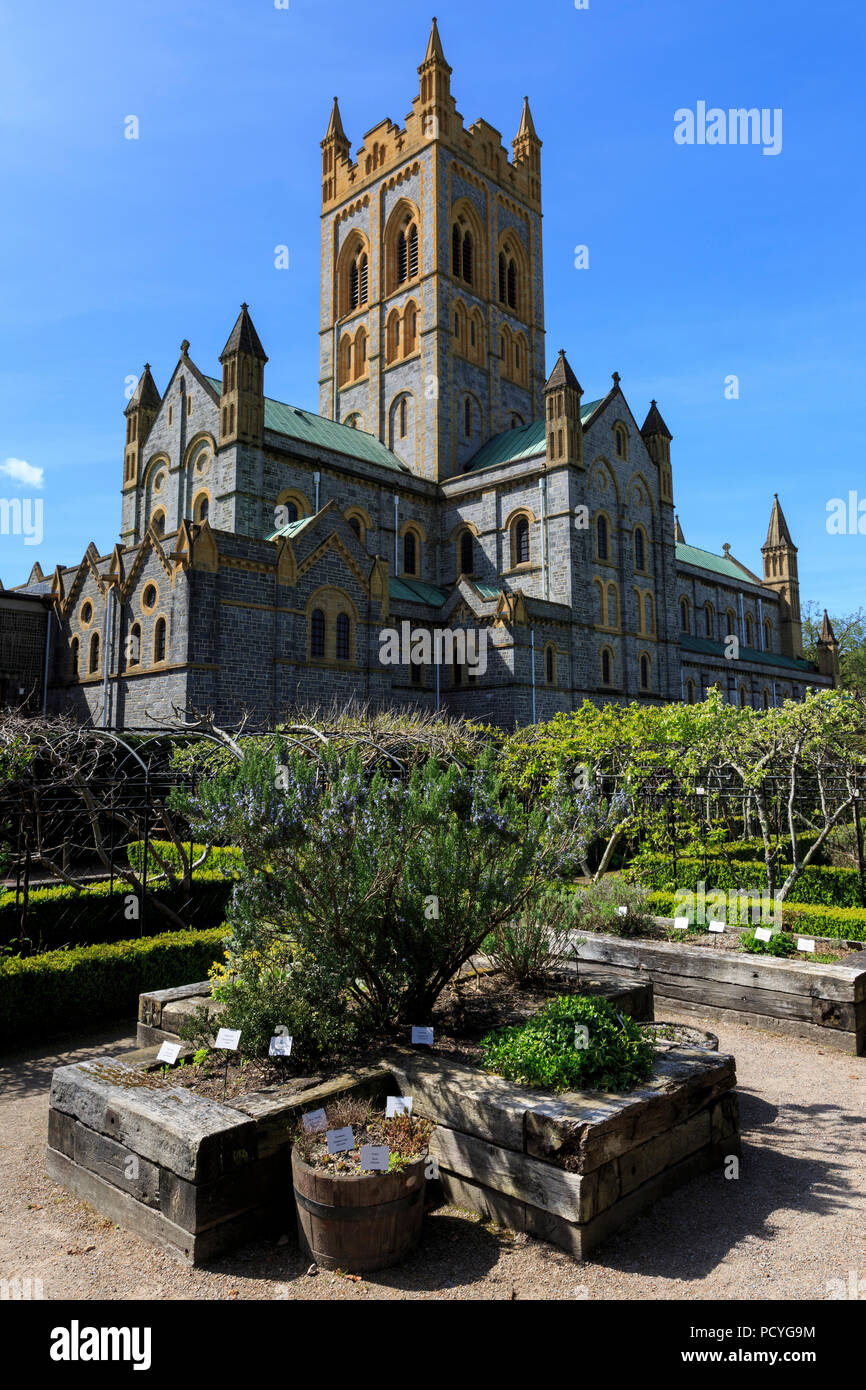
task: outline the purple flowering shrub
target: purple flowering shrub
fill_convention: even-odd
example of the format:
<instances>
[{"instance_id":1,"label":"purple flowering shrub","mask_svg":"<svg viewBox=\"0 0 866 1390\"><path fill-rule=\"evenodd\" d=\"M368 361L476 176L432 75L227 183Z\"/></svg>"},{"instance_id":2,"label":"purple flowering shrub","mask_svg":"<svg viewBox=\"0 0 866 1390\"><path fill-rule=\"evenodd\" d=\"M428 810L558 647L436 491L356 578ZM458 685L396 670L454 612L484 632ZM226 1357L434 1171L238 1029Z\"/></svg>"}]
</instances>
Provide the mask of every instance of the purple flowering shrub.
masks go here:
<instances>
[{"instance_id":1,"label":"purple flowering shrub","mask_svg":"<svg viewBox=\"0 0 866 1390\"><path fill-rule=\"evenodd\" d=\"M536 900L551 880L573 877L586 857L589 810L564 793L540 809L525 809L501 784L489 754L470 771L429 760L403 781L378 771L370 778L352 751L343 757L326 748L317 763L284 749L249 744L242 761L200 785L198 803L185 808L198 831L210 842L240 846L242 865L228 913L233 932L232 953L239 959L279 942L293 945L297 971L311 958L333 983L335 1005L351 1001L354 1015L376 1029L427 1021L440 991L492 931Z\"/></svg>"}]
</instances>

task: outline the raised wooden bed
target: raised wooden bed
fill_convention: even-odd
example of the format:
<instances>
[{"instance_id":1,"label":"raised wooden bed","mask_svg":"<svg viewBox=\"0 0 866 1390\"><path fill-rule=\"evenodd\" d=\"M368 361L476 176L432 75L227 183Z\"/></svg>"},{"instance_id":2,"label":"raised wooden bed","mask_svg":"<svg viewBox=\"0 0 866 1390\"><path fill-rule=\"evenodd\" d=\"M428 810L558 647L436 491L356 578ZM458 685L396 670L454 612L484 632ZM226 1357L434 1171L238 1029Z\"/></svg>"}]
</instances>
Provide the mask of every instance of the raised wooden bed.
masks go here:
<instances>
[{"instance_id":1,"label":"raised wooden bed","mask_svg":"<svg viewBox=\"0 0 866 1390\"><path fill-rule=\"evenodd\" d=\"M593 1091L564 1093L559 1097L488 1075L464 1064L421 1057L407 1049L388 1053L385 1060L404 1094L413 1094L416 1110L436 1121L430 1147L446 1198L511 1228L546 1239L582 1259L612 1232L630 1223L638 1212L683 1183L740 1152L739 1119L734 1058L701 1048L668 1047L659 1051L654 1076L648 1083L624 1096Z\"/></svg>"},{"instance_id":2,"label":"raised wooden bed","mask_svg":"<svg viewBox=\"0 0 866 1390\"><path fill-rule=\"evenodd\" d=\"M609 970L621 978L624 972L652 981L657 1011L665 1004L675 1005L678 1013L694 1017L729 1020L805 1038L858 1056L866 1052L866 956L862 965L822 964L750 955L741 952L702 948L676 943L626 940L612 936L588 933L582 935L578 951L580 960L589 964L593 972Z\"/></svg>"},{"instance_id":3,"label":"raised wooden bed","mask_svg":"<svg viewBox=\"0 0 866 1390\"><path fill-rule=\"evenodd\" d=\"M362 1092L381 1102L387 1094L413 1095L416 1112L437 1122L431 1147L446 1198L558 1244L579 1258L652 1201L740 1149L733 1059L707 1050L667 1044L660 1050L653 1080L625 1097L589 1092L556 1096L485 1075L477 1068L411 1049L395 1049L373 1064L299 1093L259 1092L218 1103L183 1088L154 1086L155 1046L120 1061L107 1057L56 1069L50 1092L48 1174L122 1226L192 1264L265 1233L275 1237L295 1227L290 1139L299 1113L324 1106L339 1094ZM652 1018L652 984L613 976L599 981L593 971L594 987L625 1013ZM143 1026L165 1033L167 1005L197 997L190 985L180 992L161 991L159 1018Z\"/></svg>"}]
</instances>

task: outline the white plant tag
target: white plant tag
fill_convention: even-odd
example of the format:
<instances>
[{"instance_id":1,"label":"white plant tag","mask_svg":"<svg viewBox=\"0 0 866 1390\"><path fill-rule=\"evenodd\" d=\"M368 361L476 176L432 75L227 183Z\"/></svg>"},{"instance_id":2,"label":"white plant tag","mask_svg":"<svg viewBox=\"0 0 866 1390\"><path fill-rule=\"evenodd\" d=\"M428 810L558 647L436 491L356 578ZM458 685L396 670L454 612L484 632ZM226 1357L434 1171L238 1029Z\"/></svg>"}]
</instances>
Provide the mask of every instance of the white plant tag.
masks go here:
<instances>
[{"instance_id":1,"label":"white plant tag","mask_svg":"<svg viewBox=\"0 0 866 1390\"><path fill-rule=\"evenodd\" d=\"M618 906L617 911L618 915L623 917L627 916L628 912L628 908L625 906Z\"/></svg>"},{"instance_id":2,"label":"white plant tag","mask_svg":"<svg viewBox=\"0 0 866 1390\"><path fill-rule=\"evenodd\" d=\"M328 1153L333 1155L353 1149L355 1141L351 1126L346 1126L339 1129L326 1131L326 1140Z\"/></svg>"},{"instance_id":3,"label":"white plant tag","mask_svg":"<svg viewBox=\"0 0 866 1390\"><path fill-rule=\"evenodd\" d=\"M363 1170L372 1171L388 1171L391 1150L386 1146L376 1145L362 1145L360 1151L360 1165Z\"/></svg>"},{"instance_id":4,"label":"white plant tag","mask_svg":"<svg viewBox=\"0 0 866 1390\"><path fill-rule=\"evenodd\" d=\"M769 928L756 927L754 935L756 940L767 942L772 939L773 933Z\"/></svg>"},{"instance_id":5,"label":"white plant tag","mask_svg":"<svg viewBox=\"0 0 866 1390\"><path fill-rule=\"evenodd\" d=\"M801 937L797 939L797 951L806 952L815 953L815 941L811 939Z\"/></svg>"},{"instance_id":6,"label":"white plant tag","mask_svg":"<svg viewBox=\"0 0 866 1390\"><path fill-rule=\"evenodd\" d=\"M272 1036L270 1040L269 1051L270 1056L288 1057L291 1055L292 1043L292 1035L281 1034Z\"/></svg>"},{"instance_id":7,"label":"white plant tag","mask_svg":"<svg viewBox=\"0 0 866 1390\"><path fill-rule=\"evenodd\" d=\"M427 1027L413 1026L411 1032L411 1040L413 1044L419 1044L432 1045L434 1040L433 1035L434 1031L432 1027Z\"/></svg>"},{"instance_id":8,"label":"white plant tag","mask_svg":"<svg viewBox=\"0 0 866 1390\"><path fill-rule=\"evenodd\" d=\"M178 1059L181 1049L181 1044L177 1044L166 1041L162 1043L157 1056L157 1061L173 1065Z\"/></svg>"},{"instance_id":9,"label":"white plant tag","mask_svg":"<svg viewBox=\"0 0 866 1390\"><path fill-rule=\"evenodd\" d=\"M673 920L673 927L678 930L687 929L689 924L687 917L675 917Z\"/></svg>"},{"instance_id":10,"label":"white plant tag","mask_svg":"<svg viewBox=\"0 0 866 1390\"><path fill-rule=\"evenodd\" d=\"M388 1096L386 1102L386 1118L392 1118L404 1114L411 1114L413 1106L413 1098L401 1096Z\"/></svg>"},{"instance_id":11,"label":"white plant tag","mask_svg":"<svg viewBox=\"0 0 866 1390\"><path fill-rule=\"evenodd\" d=\"M725 929L725 924L718 921L710 921L708 924L708 930L711 932L722 933Z\"/></svg>"},{"instance_id":12,"label":"white plant tag","mask_svg":"<svg viewBox=\"0 0 866 1390\"><path fill-rule=\"evenodd\" d=\"M306 1113L302 1116L304 1128L308 1132L315 1132L327 1129L327 1119L325 1110L322 1108Z\"/></svg>"},{"instance_id":13,"label":"white plant tag","mask_svg":"<svg viewBox=\"0 0 866 1390\"><path fill-rule=\"evenodd\" d=\"M241 1035L241 1030L235 1030L224 1028L219 1028L214 1045L216 1049L229 1050L237 1050Z\"/></svg>"}]
</instances>

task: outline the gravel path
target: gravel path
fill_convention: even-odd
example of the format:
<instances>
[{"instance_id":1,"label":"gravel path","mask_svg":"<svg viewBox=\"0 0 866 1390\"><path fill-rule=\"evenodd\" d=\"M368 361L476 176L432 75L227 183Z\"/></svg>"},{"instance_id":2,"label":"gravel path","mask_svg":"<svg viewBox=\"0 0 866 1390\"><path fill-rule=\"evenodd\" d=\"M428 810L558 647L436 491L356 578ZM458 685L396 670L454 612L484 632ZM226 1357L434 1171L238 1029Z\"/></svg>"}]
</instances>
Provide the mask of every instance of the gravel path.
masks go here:
<instances>
[{"instance_id":1,"label":"gravel path","mask_svg":"<svg viewBox=\"0 0 866 1390\"><path fill-rule=\"evenodd\" d=\"M54 1066L106 1052L122 1055L136 1044L123 1030L93 1036L73 1050L23 1052L0 1060L0 1277L41 1279L45 1299L579 1299L827 1299L834 1279L848 1284L851 1270L866 1284L866 1143L866 1058L853 1058L797 1040L708 1020L705 1026L719 1035L721 1050L736 1055L744 1144L739 1180L726 1180L720 1171L704 1176L657 1203L628 1230L608 1239L590 1263L580 1264L546 1243L495 1228L450 1206L428 1214L423 1247L403 1266L359 1280L323 1273L309 1278L291 1232L289 1240L260 1242L193 1270L154 1250L65 1193L44 1175L49 1080Z\"/></svg>"}]
</instances>

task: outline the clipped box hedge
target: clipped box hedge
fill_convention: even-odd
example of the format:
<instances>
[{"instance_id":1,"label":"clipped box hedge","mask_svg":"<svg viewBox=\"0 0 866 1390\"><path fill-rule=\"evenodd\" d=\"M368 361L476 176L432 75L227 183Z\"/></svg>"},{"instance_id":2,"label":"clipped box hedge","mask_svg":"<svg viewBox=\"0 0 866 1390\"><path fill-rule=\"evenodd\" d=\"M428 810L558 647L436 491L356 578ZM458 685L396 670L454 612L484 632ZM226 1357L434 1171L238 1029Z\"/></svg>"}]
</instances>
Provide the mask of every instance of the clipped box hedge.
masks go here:
<instances>
[{"instance_id":1,"label":"clipped box hedge","mask_svg":"<svg viewBox=\"0 0 866 1390\"><path fill-rule=\"evenodd\" d=\"M675 867L672 859L661 855L645 855L629 867L626 876L653 891L673 892L678 888L696 890L702 881L708 889L740 890L766 888L766 871L763 862L752 860L729 864L720 859L678 858ZM801 873L788 895L788 901L830 907L860 908L860 878L857 870L809 864ZM784 865L780 867L776 882L779 887L786 876Z\"/></svg>"},{"instance_id":2,"label":"clipped box hedge","mask_svg":"<svg viewBox=\"0 0 866 1390\"><path fill-rule=\"evenodd\" d=\"M127 899L135 894L131 885L119 880L99 882L79 888L65 885L30 890L23 935L25 940L21 941L20 910L13 891L0 894L0 944L13 945L16 950L50 950L69 945L82 946L127 939L137 932L141 920L145 936L172 930L172 923L154 905L154 899L172 908L181 918L185 927L205 928L224 921L233 881L217 870L196 871L190 889L161 887L150 893L143 914L137 919L128 915Z\"/></svg>"},{"instance_id":3,"label":"clipped box hedge","mask_svg":"<svg viewBox=\"0 0 866 1390\"><path fill-rule=\"evenodd\" d=\"M782 905L782 924L784 929L790 932L855 942L866 942L866 908L843 908L786 901ZM657 916L674 916L678 906L673 892L656 891L650 894L649 906ZM748 924L742 923L736 905L729 902L727 909L727 920L730 925L742 925L744 930L752 925L751 916ZM714 909L713 916L718 917L718 912Z\"/></svg>"},{"instance_id":4,"label":"clipped box hedge","mask_svg":"<svg viewBox=\"0 0 866 1390\"><path fill-rule=\"evenodd\" d=\"M184 867L180 852L172 841L150 839L148 849L148 878L157 877L165 872L157 858L157 854L177 873L181 873ZM194 879L203 872L224 870L233 876L237 874L241 861L240 848L233 846L225 847L215 846L210 849L201 865L193 870ZM131 868L141 874L144 861L144 840L130 842L127 848L127 858ZM201 857L206 847L193 841L191 858L194 865ZM184 843L184 854L190 855L190 843Z\"/></svg>"},{"instance_id":5,"label":"clipped box hedge","mask_svg":"<svg viewBox=\"0 0 866 1390\"><path fill-rule=\"evenodd\" d=\"M208 930L171 932L155 936L0 960L0 1046L9 1046L85 1028L89 1029L120 1019L136 1019L139 993L205 980L214 961L221 958L230 929L224 924Z\"/></svg>"}]
</instances>

